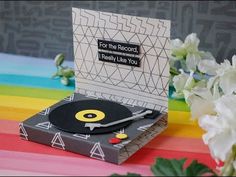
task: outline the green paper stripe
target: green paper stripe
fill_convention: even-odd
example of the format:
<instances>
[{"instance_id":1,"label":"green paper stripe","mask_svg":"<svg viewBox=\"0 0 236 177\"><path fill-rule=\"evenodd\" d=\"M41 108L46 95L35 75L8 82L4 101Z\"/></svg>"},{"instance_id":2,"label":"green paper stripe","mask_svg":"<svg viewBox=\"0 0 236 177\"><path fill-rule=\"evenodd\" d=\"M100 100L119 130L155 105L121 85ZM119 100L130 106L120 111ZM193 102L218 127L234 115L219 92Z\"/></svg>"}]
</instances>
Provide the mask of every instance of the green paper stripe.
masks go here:
<instances>
[{"instance_id":1,"label":"green paper stripe","mask_svg":"<svg viewBox=\"0 0 236 177\"><path fill-rule=\"evenodd\" d=\"M64 98L67 96L68 96L73 93L73 90L59 90L55 89L37 88L26 87L20 86L4 85L0 85L0 93L1 95L18 96L36 98L54 99L59 100Z\"/></svg>"},{"instance_id":2,"label":"green paper stripe","mask_svg":"<svg viewBox=\"0 0 236 177\"><path fill-rule=\"evenodd\" d=\"M168 107L169 105L168 109L174 111L179 111L190 112L190 110L187 104L182 100L178 100L170 99L169 97L168 103Z\"/></svg>"},{"instance_id":3,"label":"green paper stripe","mask_svg":"<svg viewBox=\"0 0 236 177\"><path fill-rule=\"evenodd\" d=\"M0 83L0 93L1 95L18 96L36 98L54 99L59 100L64 98L67 96L68 96L73 93L73 90L66 90L56 89L38 88L26 87L22 86L2 85ZM190 110L186 103L182 100L177 100L171 99L169 98L168 102L169 106L169 110L176 111L182 111L189 112Z\"/></svg>"}]
</instances>

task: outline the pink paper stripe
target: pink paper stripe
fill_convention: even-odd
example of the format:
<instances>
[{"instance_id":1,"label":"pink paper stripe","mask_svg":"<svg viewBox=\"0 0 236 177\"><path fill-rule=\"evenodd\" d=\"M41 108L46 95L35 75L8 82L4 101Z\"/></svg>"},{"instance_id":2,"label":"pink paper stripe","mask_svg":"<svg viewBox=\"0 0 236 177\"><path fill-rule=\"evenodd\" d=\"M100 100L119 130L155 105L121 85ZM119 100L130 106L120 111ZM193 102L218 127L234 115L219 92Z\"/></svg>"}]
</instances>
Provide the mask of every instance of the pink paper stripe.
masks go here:
<instances>
[{"instance_id":1,"label":"pink paper stripe","mask_svg":"<svg viewBox=\"0 0 236 177\"><path fill-rule=\"evenodd\" d=\"M6 120L0 120L0 133L9 134L19 134L19 123L18 121Z\"/></svg>"},{"instance_id":2,"label":"pink paper stripe","mask_svg":"<svg viewBox=\"0 0 236 177\"><path fill-rule=\"evenodd\" d=\"M124 165L116 165L96 160L92 159L85 159L69 157L62 157L47 155L42 155L30 153L16 152L0 150L0 154L1 158L0 165L0 169L23 171L38 173L49 173L55 175L62 175L97 176L106 176L110 175L114 173L126 174L128 172L132 172L141 174L147 176L151 175L150 167L142 165L137 165L125 163Z\"/></svg>"},{"instance_id":3,"label":"pink paper stripe","mask_svg":"<svg viewBox=\"0 0 236 177\"><path fill-rule=\"evenodd\" d=\"M0 175L3 176L50 176L53 174L45 173L29 172L24 171L12 170L1 170L0 168Z\"/></svg>"}]
</instances>

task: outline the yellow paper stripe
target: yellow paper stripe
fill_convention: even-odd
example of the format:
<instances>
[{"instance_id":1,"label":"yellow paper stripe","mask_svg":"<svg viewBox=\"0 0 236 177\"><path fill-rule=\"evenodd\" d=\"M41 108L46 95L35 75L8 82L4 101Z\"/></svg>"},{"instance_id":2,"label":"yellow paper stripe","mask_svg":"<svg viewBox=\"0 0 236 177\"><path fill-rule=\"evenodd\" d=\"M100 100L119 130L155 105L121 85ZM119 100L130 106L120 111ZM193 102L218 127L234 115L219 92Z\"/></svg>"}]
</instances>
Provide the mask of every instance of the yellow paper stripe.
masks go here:
<instances>
[{"instance_id":1,"label":"yellow paper stripe","mask_svg":"<svg viewBox=\"0 0 236 177\"><path fill-rule=\"evenodd\" d=\"M164 131L161 135L177 137L194 138L202 138L202 136L204 133L204 131L197 125L189 125L179 124L169 123L168 126L167 130Z\"/></svg>"},{"instance_id":2,"label":"yellow paper stripe","mask_svg":"<svg viewBox=\"0 0 236 177\"><path fill-rule=\"evenodd\" d=\"M168 111L168 119L169 123L182 124L193 125L197 125L197 121L193 121L191 118L191 114L190 112L176 111Z\"/></svg>"},{"instance_id":3,"label":"yellow paper stripe","mask_svg":"<svg viewBox=\"0 0 236 177\"><path fill-rule=\"evenodd\" d=\"M29 118L39 112L41 110L26 109L20 108L8 107L4 107L0 106L0 120L9 120L20 121L18 122L23 121Z\"/></svg>"}]
</instances>

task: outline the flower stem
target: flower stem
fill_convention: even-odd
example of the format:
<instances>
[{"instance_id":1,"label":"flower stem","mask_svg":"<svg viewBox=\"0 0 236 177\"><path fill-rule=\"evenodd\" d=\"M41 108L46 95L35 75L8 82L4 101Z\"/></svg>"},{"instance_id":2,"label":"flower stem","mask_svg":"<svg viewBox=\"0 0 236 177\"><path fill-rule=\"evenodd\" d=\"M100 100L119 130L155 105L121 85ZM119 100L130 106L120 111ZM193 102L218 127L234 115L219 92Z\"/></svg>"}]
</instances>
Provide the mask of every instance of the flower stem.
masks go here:
<instances>
[{"instance_id":1,"label":"flower stem","mask_svg":"<svg viewBox=\"0 0 236 177\"><path fill-rule=\"evenodd\" d=\"M236 159L236 145L233 145L232 150L227 159L226 160L221 172L221 176L234 176L232 175L236 174L236 172L234 168L233 163Z\"/></svg>"},{"instance_id":2,"label":"flower stem","mask_svg":"<svg viewBox=\"0 0 236 177\"><path fill-rule=\"evenodd\" d=\"M170 67L170 74L173 75L177 75L181 73L174 68Z\"/></svg>"}]
</instances>

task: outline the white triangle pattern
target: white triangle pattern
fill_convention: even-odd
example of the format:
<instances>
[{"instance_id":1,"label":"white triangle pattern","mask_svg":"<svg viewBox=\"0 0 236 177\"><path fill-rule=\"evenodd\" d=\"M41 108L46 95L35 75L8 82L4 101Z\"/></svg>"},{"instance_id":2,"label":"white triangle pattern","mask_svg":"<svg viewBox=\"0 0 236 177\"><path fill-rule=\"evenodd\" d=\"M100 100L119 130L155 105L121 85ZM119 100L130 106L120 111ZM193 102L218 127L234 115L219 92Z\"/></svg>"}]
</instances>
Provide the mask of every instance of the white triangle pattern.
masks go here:
<instances>
[{"instance_id":1,"label":"white triangle pattern","mask_svg":"<svg viewBox=\"0 0 236 177\"><path fill-rule=\"evenodd\" d=\"M52 146L51 144L52 147L65 150L65 144L60 134L60 132L57 132L54 136L51 142Z\"/></svg>"},{"instance_id":2,"label":"white triangle pattern","mask_svg":"<svg viewBox=\"0 0 236 177\"><path fill-rule=\"evenodd\" d=\"M145 132L143 131L145 131L153 125L153 124L154 123L150 124L138 127L137 130Z\"/></svg>"},{"instance_id":3,"label":"white triangle pattern","mask_svg":"<svg viewBox=\"0 0 236 177\"><path fill-rule=\"evenodd\" d=\"M131 142L131 140L126 140L128 141L124 141L118 144L112 145L117 148L122 148L127 144Z\"/></svg>"},{"instance_id":4,"label":"white triangle pattern","mask_svg":"<svg viewBox=\"0 0 236 177\"><path fill-rule=\"evenodd\" d=\"M26 140L28 140L28 135L24 127L23 123L20 123L19 125L19 129L21 137L22 138Z\"/></svg>"},{"instance_id":5,"label":"white triangle pattern","mask_svg":"<svg viewBox=\"0 0 236 177\"><path fill-rule=\"evenodd\" d=\"M96 142L90 151L90 157L100 160L104 160L103 161L105 160L105 155L101 147L100 142L97 142L97 144Z\"/></svg>"},{"instance_id":6,"label":"white triangle pattern","mask_svg":"<svg viewBox=\"0 0 236 177\"><path fill-rule=\"evenodd\" d=\"M64 99L64 100L70 102L74 100L74 94L73 94L69 96L65 98Z\"/></svg>"},{"instance_id":7,"label":"white triangle pattern","mask_svg":"<svg viewBox=\"0 0 236 177\"><path fill-rule=\"evenodd\" d=\"M89 134L73 134L73 136L79 138L87 140L90 136Z\"/></svg>"},{"instance_id":8,"label":"white triangle pattern","mask_svg":"<svg viewBox=\"0 0 236 177\"><path fill-rule=\"evenodd\" d=\"M45 129L47 130L51 128L52 124L48 121L40 123L39 123L36 125L35 126L40 128Z\"/></svg>"},{"instance_id":9,"label":"white triangle pattern","mask_svg":"<svg viewBox=\"0 0 236 177\"><path fill-rule=\"evenodd\" d=\"M49 114L50 110L50 108L46 108L46 109L38 113L39 114L45 116Z\"/></svg>"}]
</instances>

